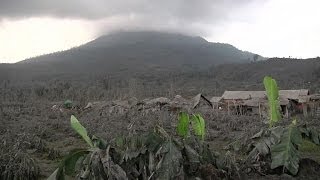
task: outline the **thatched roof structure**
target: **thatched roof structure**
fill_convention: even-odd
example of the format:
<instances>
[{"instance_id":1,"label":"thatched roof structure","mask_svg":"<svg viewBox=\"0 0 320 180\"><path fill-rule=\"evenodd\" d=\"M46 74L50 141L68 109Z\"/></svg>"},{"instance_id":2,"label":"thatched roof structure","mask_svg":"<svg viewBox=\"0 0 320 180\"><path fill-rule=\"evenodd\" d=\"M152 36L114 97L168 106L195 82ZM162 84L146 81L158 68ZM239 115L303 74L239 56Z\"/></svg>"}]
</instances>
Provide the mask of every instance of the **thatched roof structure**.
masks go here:
<instances>
[{"instance_id":1,"label":"thatched roof structure","mask_svg":"<svg viewBox=\"0 0 320 180\"><path fill-rule=\"evenodd\" d=\"M201 101L202 100L212 108L213 108L213 106L211 102L205 97L201 94L199 94L195 96L192 100L192 104L193 104L192 108L196 108L199 104Z\"/></svg>"}]
</instances>

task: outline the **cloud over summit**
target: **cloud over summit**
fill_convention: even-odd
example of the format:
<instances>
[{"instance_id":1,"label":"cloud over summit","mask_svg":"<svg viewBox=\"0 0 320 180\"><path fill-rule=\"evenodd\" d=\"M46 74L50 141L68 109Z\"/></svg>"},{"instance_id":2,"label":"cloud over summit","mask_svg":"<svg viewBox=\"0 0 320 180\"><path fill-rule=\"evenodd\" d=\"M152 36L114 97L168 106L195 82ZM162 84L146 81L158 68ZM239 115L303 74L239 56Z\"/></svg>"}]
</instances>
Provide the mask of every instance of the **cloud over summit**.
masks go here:
<instances>
[{"instance_id":1,"label":"cloud over summit","mask_svg":"<svg viewBox=\"0 0 320 180\"><path fill-rule=\"evenodd\" d=\"M320 24L318 19L320 15L318 8L320 4L320 0L309 0L305 1L295 0L178 0L159 0L155 1L147 0L0 0L0 42L6 42L0 48L0 52L6 52L1 54L0 59L22 59L19 57L27 57L52 52L52 49L60 50L76 46L102 35L112 31L123 30L127 31L136 30L149 30L175 32L205 37L208 41L229 43L239 48L269 57L277 56L308 57L319 56L320 35L319 37ZM35 44L42 44L41 53ZM76 31L81 31L81 35L74 33ZM16 57L19 52L24 52ZM55 47L65 47L58 49Z\"/></svg>"}]
</instances>

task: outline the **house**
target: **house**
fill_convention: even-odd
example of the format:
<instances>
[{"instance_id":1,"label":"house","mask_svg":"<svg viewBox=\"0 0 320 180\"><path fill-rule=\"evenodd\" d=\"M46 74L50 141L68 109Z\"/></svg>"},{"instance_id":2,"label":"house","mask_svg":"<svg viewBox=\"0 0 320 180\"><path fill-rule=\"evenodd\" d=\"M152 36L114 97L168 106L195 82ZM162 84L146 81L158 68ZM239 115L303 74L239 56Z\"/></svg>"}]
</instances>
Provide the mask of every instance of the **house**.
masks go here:
<instances>
[{"instance_id":1,"label":"house","mask_svg":"<svg viewBox=\"0 0 320 180\"><path fill-rule=\"evenodd\" d=\"M289 114L302 114L303 112L304 116L307 116L308 114L308 107L307 103L309 102L309 94L310 96L309 90L305 89L302 89L298 90L281 90L279 91L279 95L280 99L284 99L289 100L289 103L287 104L281 104L281 109L283 112L285 108Z\"/></svg>"},{"instance_id":2,"label":"house","mask_svg":"<svg viewBox=\"0 0 320 180\"><path fill-rule=\"evenodd\" d=\"M320 117L320 94L313 94L308 96L308 101L307 103L308 107L309 112L310 110L310 115L313 116Z\"/></svg>"},{"instance_id":3,"label":"house","mask_svg":"<svg viewBox=\"0 0 320 180\"><path fill-rule=\"evenodd\" d=\"M214 109L219 109L219 106L221 108L219 105L222 103L220 102L222 98L223 97L212 97L210 100L211 104L212 102L213 108Z\"/></svg>"},{"instance_id":4,"label":"house","mask_svg":"<svg viewBox=\"0 0 320 180\"><path fill-rule=\"evenodd\" d=\"M265 116L267 111L266 105L267 103L267 99L265 98L259 98L255 97L250 99L244 100L242 105L243 107L243 114L250 115L256 115Z\"/></svg>"},{"instance_id":5,"label":"house","mask_svg":"<svg viewBox=\"0 0 320 180\"><path fill-rule=\"evenodd\" d=\"M268 108L268 101L266 91L225 91L220 102L223 103L223 108L227 110L229 114L231 113L240 115L257 114L261 116L265 115ZM307 107L306 103L310 100L308 100L309 90L303 89L299 90L279 90L279 102L281 109L281 111L284 116L288 117L290 112L297 113L303 113L307 116Z\"/></svg>"},{"instance_id":6,"label":"house","mask_svg":"<svg viewBox=\"0 0 320 180\"><path fill-rule=\"evenodd\" d=\"M228 114L246 115L247 114L252 112L254 114L258 112L260 114L261 110L261 106L265 103L267 98L266 95L265 91L225 91L221 98L220 102L223 104L222 107L223 109L227 110Z\"/></svg>"},{"instance_id":7,"label":"house","mask_svg":"<svg viewBox=\"0 0 320 180\"><path fill-rule=\"evenodd\" d=\"M301 89L299 90L279 90L279 96L284 98L287 99L294 100L298 102L303 103L305 100L307 95L308 97L309 93L310 95L309 90L305 89Z\"/></svg>"}]
</instances>

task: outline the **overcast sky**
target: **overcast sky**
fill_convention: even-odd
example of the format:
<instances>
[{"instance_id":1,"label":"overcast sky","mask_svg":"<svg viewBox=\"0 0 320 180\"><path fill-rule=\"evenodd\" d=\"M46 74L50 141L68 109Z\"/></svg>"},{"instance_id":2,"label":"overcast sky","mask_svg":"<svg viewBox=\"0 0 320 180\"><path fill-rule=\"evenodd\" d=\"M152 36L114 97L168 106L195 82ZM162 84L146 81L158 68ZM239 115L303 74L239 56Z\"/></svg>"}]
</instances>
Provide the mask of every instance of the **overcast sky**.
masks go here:
<instances>
[{"instance_id":1,"label":"overcast sky","mask_svg":"<svg viewBox=\"0 0 320 180\"><path fill-rule=\"evenodd\" d=\"M253 52L268 57L301 57L306 58L320 56L320 0L192 0L160 0L156 1L146 0L0 0L0 63L11 63L30 57L71 48L82 44L94 39L103 34L116 30L147 30L170 31L202 36L209 41L229 43L241 49Z\"/></svg>"}]
</instances>

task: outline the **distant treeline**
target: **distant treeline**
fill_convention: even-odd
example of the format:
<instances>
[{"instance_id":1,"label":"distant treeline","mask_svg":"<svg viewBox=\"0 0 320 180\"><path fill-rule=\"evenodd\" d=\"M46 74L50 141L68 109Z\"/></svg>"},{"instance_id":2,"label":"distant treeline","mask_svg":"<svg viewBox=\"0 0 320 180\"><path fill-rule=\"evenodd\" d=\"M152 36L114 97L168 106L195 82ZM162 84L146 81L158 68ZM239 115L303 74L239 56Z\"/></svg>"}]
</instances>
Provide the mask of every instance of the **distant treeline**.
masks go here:
<instances>
[{"instance_id":1,"label":"distant treeline","mask_svg":"<svg viewBox=\"0 0 320 180\"><path fill-rule=\"evenodd\" d=\"M209 97L221 95L225 90L259 90L263 89L262 80L265 75L270 75L277 79L280 89L300 89L304 88L309 89L314 93L320 93L320 58L303 60L289 59L274 59L263 61L239 64L226 64L210 67L206 69L190 68L182 68L178 71L169 69L148 69L144 71L132 72L99 73L93 74L79 73L78 75L73 73L68 74L52 75L48 74L44 77L33 80L28 80L6 79L6 76L1 76L0 87L0 101L4 102L9 101L31 102L37 100L57 101L69 99L83 103L94 100L99 100L122 99L134 96L138 98L155 97L163 96L172 97L177 94L185 96L193 96L201 92Z\"/></svg>"}]
</instances>

